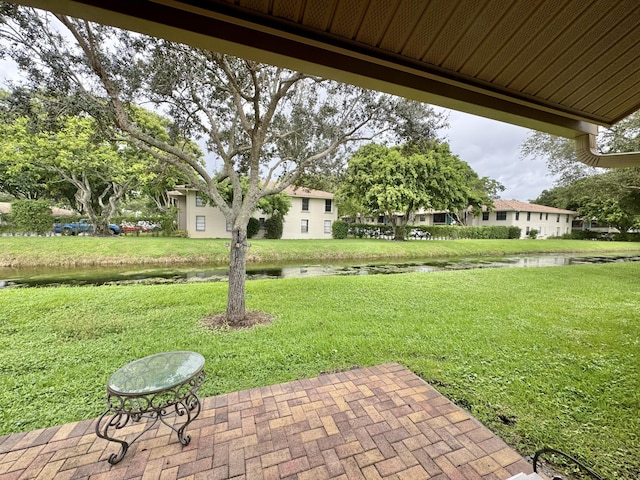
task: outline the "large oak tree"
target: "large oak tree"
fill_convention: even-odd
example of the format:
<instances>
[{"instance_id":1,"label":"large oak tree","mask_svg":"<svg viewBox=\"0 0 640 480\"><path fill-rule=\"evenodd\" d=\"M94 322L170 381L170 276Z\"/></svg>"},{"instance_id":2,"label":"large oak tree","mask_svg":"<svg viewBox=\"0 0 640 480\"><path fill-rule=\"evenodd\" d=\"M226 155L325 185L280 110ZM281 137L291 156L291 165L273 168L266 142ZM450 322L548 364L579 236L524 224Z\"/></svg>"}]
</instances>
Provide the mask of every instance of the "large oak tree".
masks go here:
<instances>
[{"instance_id":1,"label":"large oak tree","mask_svg":"<svg viewBox=\"0 0 640 480\"><path fill-rule=\"evenodd\" d=\"M180 169L193 187L210 197L231 226L229 290L226 317L230 324L243 320L245 315L245 279L247 244L247 224L260 199L280 192L304 174L318 172L317 167L335 161L346 145L394 131L399 135L411 135L440 127L441 119L427 106L280 68L111 28L64 16L45 13L2 2L0 6L4 21L0 28L0 36L12 47L1 53L11 56L37 87L72 93L84 109L100 121L114 125L124 139L158 159ZM162 140L141 128L131 113L133 104L146 102L173 119L168 132L198 141L218 163L218 169L212 173L189 151ZM224 198L217 186L224 180L231 182L233 195L230 201ZM247 179L248 189L243 189L243 178Z\"/></svg>"}]
</instances>

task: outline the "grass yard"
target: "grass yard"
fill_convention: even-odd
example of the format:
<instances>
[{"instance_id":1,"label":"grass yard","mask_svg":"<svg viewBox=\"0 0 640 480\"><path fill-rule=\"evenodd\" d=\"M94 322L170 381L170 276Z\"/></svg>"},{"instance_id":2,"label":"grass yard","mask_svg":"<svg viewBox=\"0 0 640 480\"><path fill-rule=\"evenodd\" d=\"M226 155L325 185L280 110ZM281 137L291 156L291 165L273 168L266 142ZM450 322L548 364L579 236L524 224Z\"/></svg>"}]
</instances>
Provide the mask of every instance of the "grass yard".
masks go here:
<instances>
[{"instance_id":1,"label":"grass yard","mask_svg":"<svg viewBox=\"0 0 640 480\"><path fill-rule=\"evenodd\" d=\"M608 242L572 240L462 240L397 242L369 239L347 239L343 240L252 240L248 255L248 263L311 262L341 260L407 259L452 256L492 256L537 253L573 253L640 252L640 244L628 242ZM123 265L174 265L192 263L228 264L228 239L193 239L158 237L55 237L0 237L0 267Z\"/></svg>"},{"instance_id":2,"label":"grass yard","mask_svg":"<svg viewBox=\"0 0 640 480\"><path fill-rule=\"evenodd\" d=\"M227 285L218 283L182 285L21 289L0 291L0 435L99 416L104 407L104 386L109 374L128 361L162 351L180 349L200 351L206 358L207 379L200 393L204 396L314 376L320 373L396 361L408 367L472 414L526 456L544 445L564 450L591 465L606 478L637 479L640 466L640 263L520 269L495 269L384 276L342 277L257 281L247 283L247 308L273 313L274 324L241 331L208 331L199 323L204 316L224 310ZM514 244L546 245L548 241L533 242L507 241Z\"/></svg>"}]
</instances>

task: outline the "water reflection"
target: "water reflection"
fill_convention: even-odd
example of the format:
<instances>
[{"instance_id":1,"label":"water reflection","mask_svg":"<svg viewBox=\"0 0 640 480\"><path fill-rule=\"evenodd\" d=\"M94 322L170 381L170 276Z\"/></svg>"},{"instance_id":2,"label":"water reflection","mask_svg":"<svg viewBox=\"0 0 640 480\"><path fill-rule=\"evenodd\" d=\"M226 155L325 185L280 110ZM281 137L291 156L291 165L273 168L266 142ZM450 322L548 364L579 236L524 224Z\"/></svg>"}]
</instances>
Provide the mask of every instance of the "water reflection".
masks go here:
<instances>
[{"instance_id":1,"label":"water reflection","mask_svg":"<svg viewBox=\"0 0 640 480\"><path fill-rule=\"evenodd\" d=\"M533 267L560 266L587 263L603 263L629 261L640 261L640 255L625 255L607 256L597 255L547 254L524 256L488 258L449 258L414 260L410 262L394 263L371 262L358 264L351 263L316 265L250 266L247 271L247 279L290 278L299 278L335 275L361 275L394 274L414 272L430 272L448 270L460 270L484 268ZM72 285L149 284L227 281L228 269L218 266L195 265L184 267L107 267L39 269L18 269L0 268L0 288Z\"/></svg>"}]
</instances>

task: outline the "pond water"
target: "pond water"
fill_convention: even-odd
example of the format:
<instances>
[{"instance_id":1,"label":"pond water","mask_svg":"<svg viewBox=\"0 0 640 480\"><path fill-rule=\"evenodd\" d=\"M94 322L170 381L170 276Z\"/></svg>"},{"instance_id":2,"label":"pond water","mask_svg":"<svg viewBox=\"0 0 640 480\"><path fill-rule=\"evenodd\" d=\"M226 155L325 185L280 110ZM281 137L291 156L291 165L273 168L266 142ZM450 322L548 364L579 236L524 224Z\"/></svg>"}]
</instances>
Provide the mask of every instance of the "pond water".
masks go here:
<instances>
[{"instance_id":1,"label":"pond water","mask_svg":"<svg viewBox=\"0 0 640 480\"><path fill-rule=\"evenodd\" d=\"M393 274L413 272L429 272L451 270L487 268L560 266L587 263L599 263L640 261L640 255L605 255L547 254L543 255L467 258L433 258L394 263L384 262L361 262L314 264L295 264L248 266L247 279L290 278L298 278L333 275L360 275ZM73 285L103 285L152 284L226 281L228 274L227 267L200 265L169 267L145 266L70 268L24 269L0 268L0 288L31 287Z\"/></svg>"}]
</instances>

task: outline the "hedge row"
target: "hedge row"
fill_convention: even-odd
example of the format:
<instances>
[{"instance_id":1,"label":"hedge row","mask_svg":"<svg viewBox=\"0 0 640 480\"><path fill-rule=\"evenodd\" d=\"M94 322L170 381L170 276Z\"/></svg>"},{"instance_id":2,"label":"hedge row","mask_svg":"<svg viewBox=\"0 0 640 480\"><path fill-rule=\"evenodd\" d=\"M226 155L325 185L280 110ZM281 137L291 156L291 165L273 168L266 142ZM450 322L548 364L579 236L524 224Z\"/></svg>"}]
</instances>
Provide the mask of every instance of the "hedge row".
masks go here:
<instances>
[{"instance_id":1,"label":"hedge row","mask_svg":"<svg viewBox=\"0 0 640 480\"><path fill-rule=\"evenodd\" d=\"M588 240L615 241L619 241L640 242L640 233L610 233L585 230L578 230L565 234L558 238L565 239Z\"/></svg>"},{"instance_id":2,"label":"hedge row","mask_svg":"<svg viewBox=\"0 0 640 480\"><path fill-rule=\"evenodd\" d=\"M521 228L512 226L486 226L478 227L446 225L441 226L409 226L405 227L405 238L412 239L519 239L521 234ZM386 225L364 224L348 224L342 221L335 221L333 229L333 238L346 238L347 234L357 238L393 238L393 227Z\"/></svg>"},{"instance_id":3,"label":"hedge row","mask_svg":"<svg viewBox=\"0 0 640 480\"><path fill-rule=\"evenodd\" d=\"M521 236L521 228L513 226L483 226L479 227L471 226L466 226L448 225L446 226L421 226L411 227L412 230L428 232L432 238L463 239L519 239Z\"/></svg>"}]
</instances>

